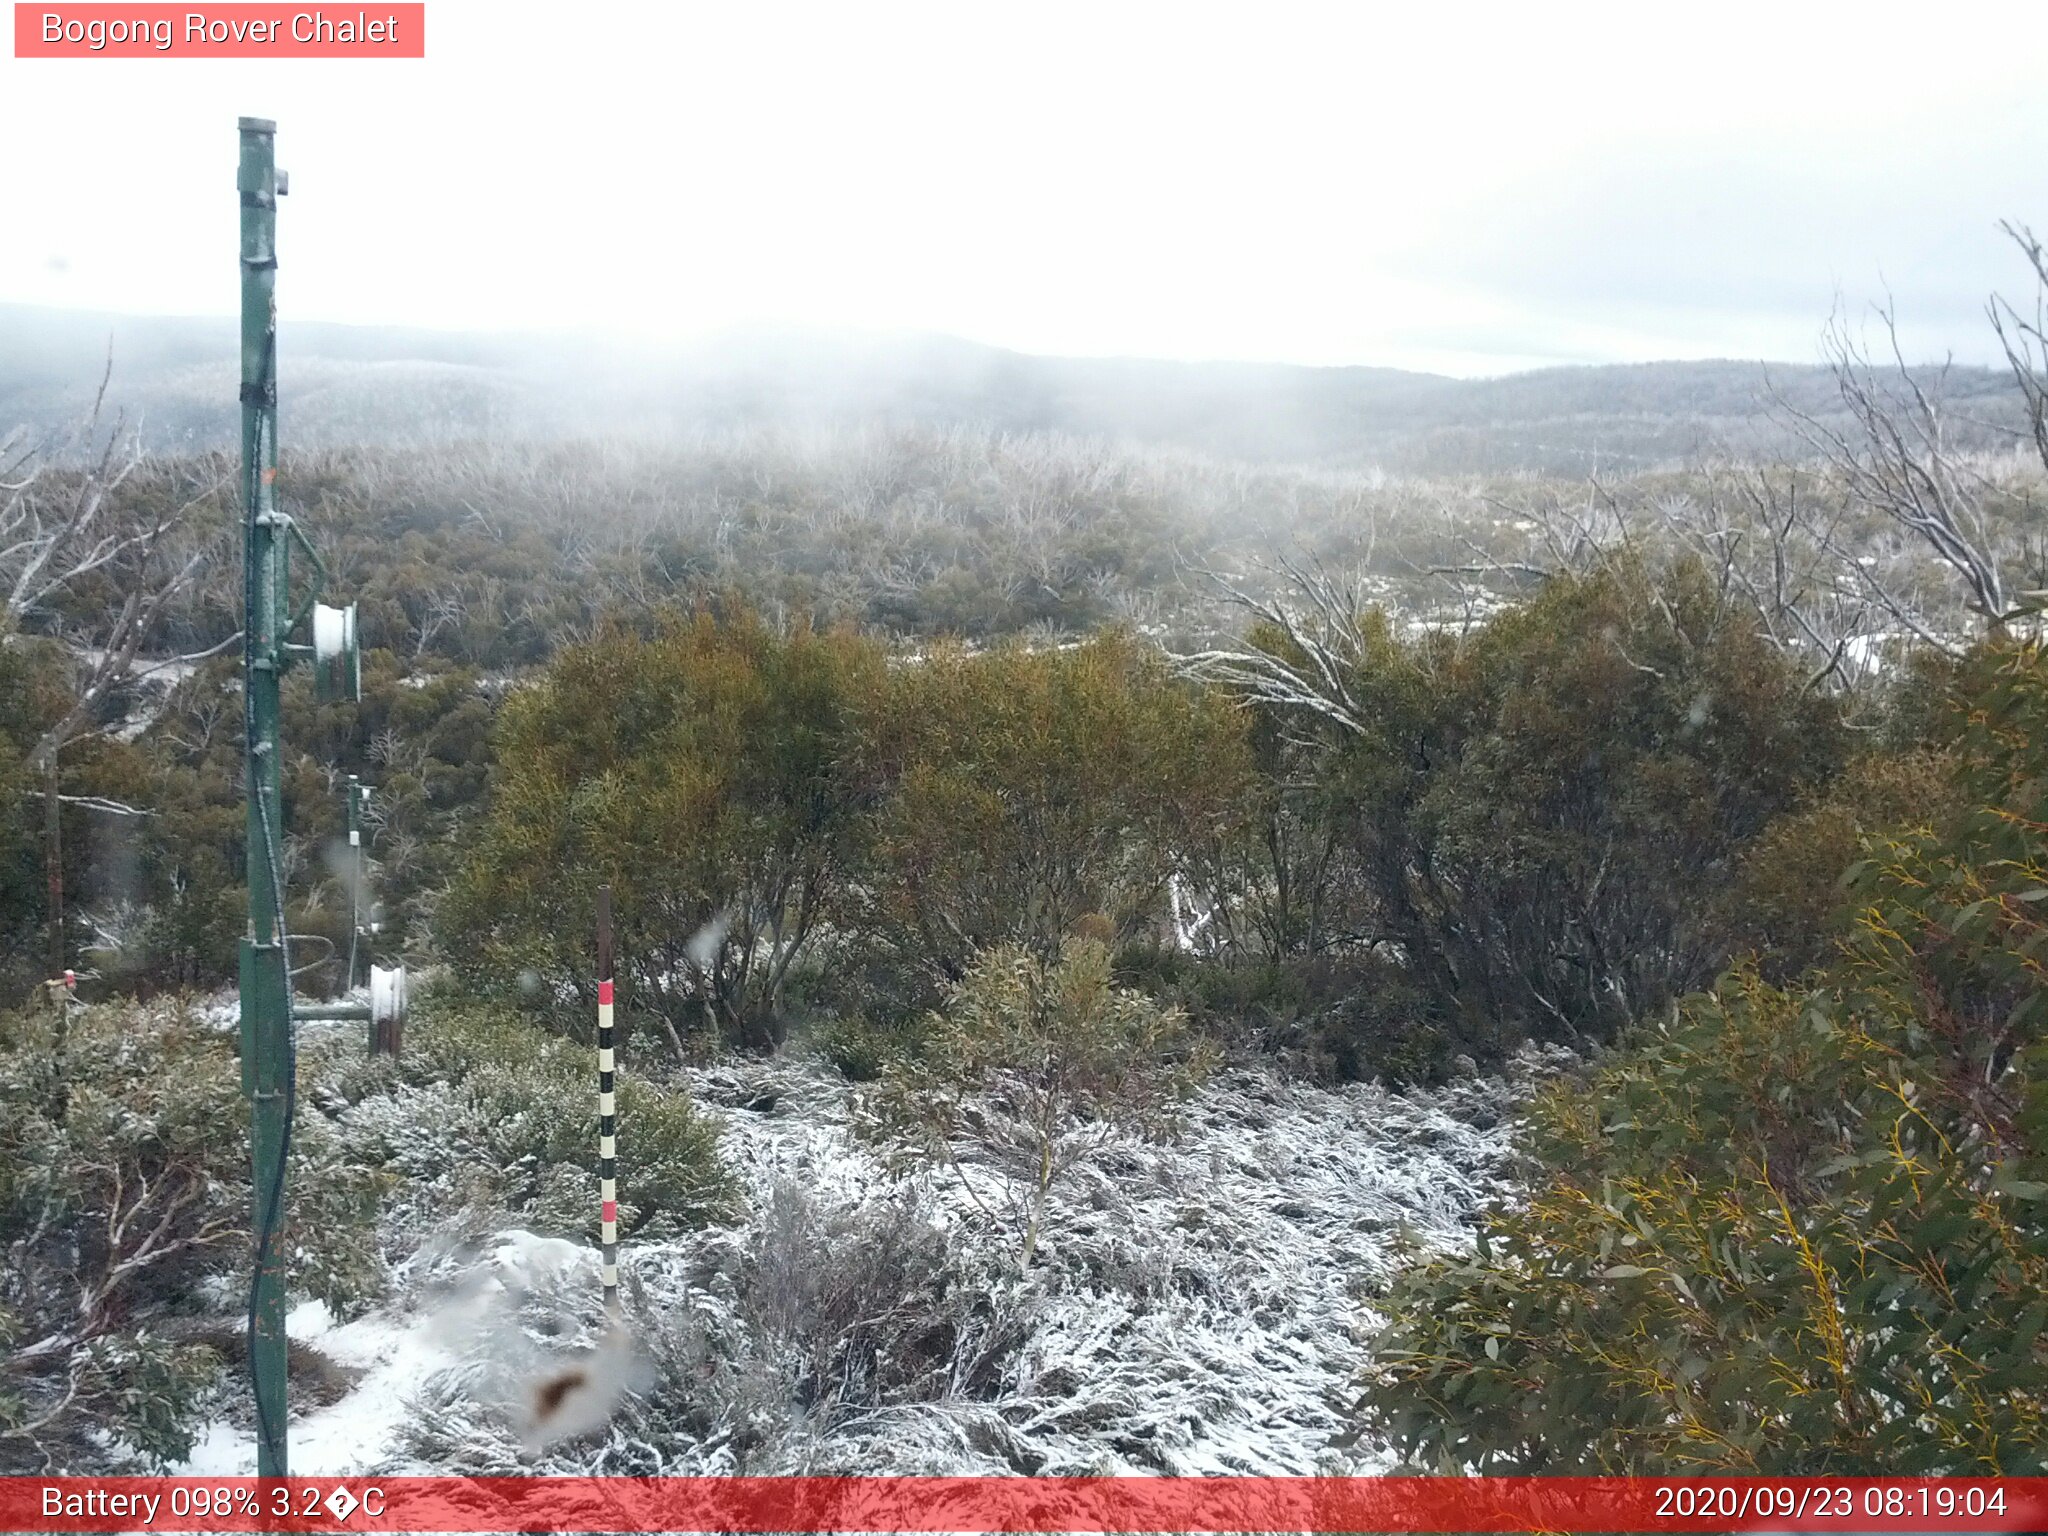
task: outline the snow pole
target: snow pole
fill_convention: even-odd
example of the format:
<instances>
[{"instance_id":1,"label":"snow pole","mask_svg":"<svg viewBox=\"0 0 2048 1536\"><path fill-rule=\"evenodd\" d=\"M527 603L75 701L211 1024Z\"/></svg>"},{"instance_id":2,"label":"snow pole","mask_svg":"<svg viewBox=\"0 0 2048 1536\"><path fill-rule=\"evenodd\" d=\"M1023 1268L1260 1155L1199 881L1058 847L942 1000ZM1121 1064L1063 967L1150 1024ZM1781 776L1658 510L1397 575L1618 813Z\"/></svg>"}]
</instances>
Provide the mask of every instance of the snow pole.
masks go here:
<instances>
[{"instance_id":1,"label":"snow pole","mask_svg":"<svg viewBox=\"0 0 2048 1536\"><path fill-rule=\"evenodd\" d=\"M601 1255L601 1275L606 1313L615 1315L618 1309L618 1254L616 1156L616 1069L614 1023L614 977L611 886L603 885L597 894L598 1060L599 1152Z\"/></svg>"}]
</instances>

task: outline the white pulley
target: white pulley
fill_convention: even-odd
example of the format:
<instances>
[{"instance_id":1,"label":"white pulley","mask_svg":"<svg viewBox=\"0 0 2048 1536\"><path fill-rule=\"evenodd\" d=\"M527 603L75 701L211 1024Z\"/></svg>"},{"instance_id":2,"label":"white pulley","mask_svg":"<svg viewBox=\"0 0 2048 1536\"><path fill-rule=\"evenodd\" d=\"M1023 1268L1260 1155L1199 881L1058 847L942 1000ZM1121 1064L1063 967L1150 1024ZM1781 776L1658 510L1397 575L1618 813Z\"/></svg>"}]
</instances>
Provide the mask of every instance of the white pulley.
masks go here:
<instances>
[{"instance_id":1,"label":"white pulley","mask_svg":"<svg viewBox=\"0 0 2048 1536\"><path fill-rule=\"evenodd\" d=\"M356 605L351 603L342 608L316 603L312 613L312 635L317 693L323 700L360 701L360 652L357 640Z\"/></svg>"}]
</instances>

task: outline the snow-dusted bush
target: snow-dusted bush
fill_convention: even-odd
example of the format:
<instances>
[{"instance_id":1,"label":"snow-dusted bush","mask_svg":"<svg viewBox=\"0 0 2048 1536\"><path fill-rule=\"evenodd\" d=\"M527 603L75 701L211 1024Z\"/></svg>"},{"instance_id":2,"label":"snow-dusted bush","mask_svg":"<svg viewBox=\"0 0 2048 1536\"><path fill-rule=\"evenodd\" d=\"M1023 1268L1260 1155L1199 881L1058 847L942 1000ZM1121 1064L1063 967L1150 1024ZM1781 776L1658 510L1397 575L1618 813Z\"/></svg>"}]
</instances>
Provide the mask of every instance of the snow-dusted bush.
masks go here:
<instances>
[{"instance_id":1,"label":"snow-dusted bush","mask_svg":"<svg viewBox=\"0 0 2048 1536\"><path fill-rule=\"evenodd\" d=\"M173 1002L78 1009L60 1041L48 1019L0 1018L0 1424L0 1470L96 1469L109 1463L108 1430L150 1460L177 1458L188 1451L198 1393L239 1340L241 1316L203 1310L193 1299L210 1291L234 1294L247 1279L251 1199L247 1122L232 1037L206 1027ZM302 1102L293 1141L289 1217L281 1242L294 1287L342 1310L379 1288L382 1277L375 1246L364 1241L383 1180Z\"/></svg>"},{"instance_id":2,"label":"snow-dusted bush","mask_svg":"<svg viewBox=\"0 0 2048 1536\"><path fill-rule=\"evenodd\" d=\"M1020 1321L993 1285L979 1284L955 1262L943 1227L914 1188L899 1190L850 1206L823 1203L793 1181L776 1184L759 1219L758 1236L746 1269L740 1309L758 1346L777 1363L795 1403L825 1418L890 1402L987 1395L997 1382L1003 1360L1022 1343Z\"/></svg>"},{"instance_id":3,"label":"snow-dusted bush","mask_svg":"<svg viewBox=\"0 0 2048 1536\"><path fill-rule=\"evenodd\" d=\"M856 1093L823 1063L786 1055L730 1061L681 1074L695 1102L719 1107L720 1155L741 1193L726 1221L625 1244L623 1340L604 1317L595 1244L509 1227L501 1209L458 1206L445 1180L405 1177L386 1206L382 1237L397 1267L389 1305L340 1328L299 1317L295 1333L360 1378L342 1401L310 1408L294 1428L295 1462L305 1472L724 1474L1305 1474L1382 1466L1376 1447L1341 1448L1348 1384L1364 1362L1360 1331L1393 1271L1400 1232L1451 1244L1501 1178L1517 1082L1473 1078L1430 1093L1397 1093L1372 1083L1318 1088L1250 1063L1220 1070L1181 1107L1182 1136L1168 1143L1121 1136L1054 1186L1033 1266L1019 1273L1013 1232L984 1218L955 1178L900 1180L853 1129ZM423 1141L441 1133L460 1101L447 1082L404 1082L414 1063L379 1079L353 1059L309 1066L306 1087L350 1128L375 1123ZM223 1475L251 1465L247 1422L215 1424L190 1470ZM542 1389L580 1371L587 1382L541 1423ZM327 1092L346 1077L354 1102Z\"/></svg>"},{"instance_id":4,"label":"snow-dusted bush","mask_svg":"<svg viewBox=\"0 0 2048 1536\"><path fill-rule=\"evenodd\" d=\"M1205 1075L1211 1055L1186 1033L1184 1017L1135 991L1112 985L1109 950L1097 940L1069 940L1052 962L1010 945L984 953L929 1022L918 1054L892 1064L868 1102L867 1131L913 1164L947 1169L991 1218L1014 1227L1022 1242L1020 1266L1030 1266L1054 1183L1124 1135L1166 1135L1175 1127L1174 1111ZM972 1161L991 1174L999 1209L988 1206L962 1161Z\"/></svg>"},{"instance_id":5,"label":"snow-dusted bush","mask_svg":"<svg viewBox=\"0 0 2048 1536\"><path fill-rule=\"evenodd\" d=\"M408 1035L409 1054L387 1081L375 1064L343 1070L343 1079L362 1098L342 1116L359 1145L403 1171L409 1183L403 1197L425 1197L511 1217L544 1232L596 1234L598 1145L595 1052L544 1031L516 1013L479 1006L442 1005L423 1010ZM669 1235L728 1213L732 1189L716 1153L717 1129L682 1088L627 1072L618 1083L621 1225L629 1234Z\"/></svg>"},{"instance_id":6,"label":"snow-dusted bush","mask_svg":"<svg viewBox=\"0 0 2048 1536\"><path fill-rule=\"evenodd\" d=\"M879 1190L850 1202L822 1199L792 1181L778 1181L743 1232L705 1234L686 1245L642 1252L630 1272L623 1320L614 1328L595 1306L589 1250L512 1233L428 1302L457 1359L424 1386L420 1408L402 1434L402 1451L436 1467L484 1474L528 1466L544 1451L551 1469L641 1475L783 1469L804 1463L809 1447L867 1415L915 1404L994 1397L1010 1383L1010 1362L1028 1338L1030 1306L973 1256L956 1250L935 1210L912 1189ZM570 1378L605 1401L605 1412L568 1436L551 1436L536 1422L535 1389Z\"/></svg>"}]
</instances>

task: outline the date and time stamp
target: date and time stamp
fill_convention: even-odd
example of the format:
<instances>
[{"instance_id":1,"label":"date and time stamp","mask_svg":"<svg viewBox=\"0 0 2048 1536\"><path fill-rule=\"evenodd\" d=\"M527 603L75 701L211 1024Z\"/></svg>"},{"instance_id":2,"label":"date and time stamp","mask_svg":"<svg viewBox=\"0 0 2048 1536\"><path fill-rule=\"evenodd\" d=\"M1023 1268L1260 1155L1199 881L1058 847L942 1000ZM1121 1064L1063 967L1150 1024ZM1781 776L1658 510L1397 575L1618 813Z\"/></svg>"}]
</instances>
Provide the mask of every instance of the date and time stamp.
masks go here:
<instances>
[{"instance_id":1,"label":"date and time stamp","mask_svg":"<svg viewBox=\"0 0 2048 1536\"><path fill-rule=\"evenodd\" d=\"M1925 1520L1935 1524L1961 1522L2002 1521L2013 1508L2012 1501L1999 1483L1975 1481L1937 1482L1922 1480L1893 1484L1875 1480L1832 1484L1819 1479L1776 1484L1745 1479L1735 1484L1705 1480L1658 1484L1654 1501L1655 1515L1676 1525L1706 1520L1735 1522L1805 1521L1830 1522Z\"/></svg>"}]
</instances>

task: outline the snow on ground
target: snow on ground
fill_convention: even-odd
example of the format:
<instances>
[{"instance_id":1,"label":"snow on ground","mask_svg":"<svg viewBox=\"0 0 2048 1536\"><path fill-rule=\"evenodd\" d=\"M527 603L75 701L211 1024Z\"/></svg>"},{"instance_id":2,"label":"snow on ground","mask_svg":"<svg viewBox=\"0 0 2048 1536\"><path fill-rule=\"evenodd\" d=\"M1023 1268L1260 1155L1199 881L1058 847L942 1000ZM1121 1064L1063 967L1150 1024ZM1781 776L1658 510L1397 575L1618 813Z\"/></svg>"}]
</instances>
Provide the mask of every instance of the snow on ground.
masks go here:
<instances>
[{"instance_id":1,"label":"snow on ground","mask_svg":"<svg viewBox=\"0 0 2048 1536\"><path fill-rule=\"evenodd\" d=\"M398 1430L411 1416L410 1398L422 1379L451 1363L451 1357L423 1318L377 1311L348 1324L334 1325L322 1303L313 1300L295 1307L286 1319L288 1337L310 1345L340 1368L363 1372L347 1395L331 1406L291 1420L289 1438L293 1469L311 1475L368 1468L383 1462ZM195 1442L191 1456L179 1470L184 1475L213 1476L253 1475L254 1441L249 1430L216 1419Z\"/></svg>"},{"instance_id":2,"label":"snow on ground","mask_svg":"<svg viewBox=\"0 0 2048 1536\"><path fill-rule=\"evenodd\" d=\"M1372 1084L1320 1089L1253 1066L1226 1069L1198 1096L1174 1145L1119 1144L1055 1193L1037 1264L1019 1279L1014 1234L996 1229L950 1177L902 1188L849 1129L851 1089L824 1065L787 1059L693 1070L691 1091L722 1118L721 1148L746 1192L739 1224L624 1249L633 1348L652 1361L608 1431L542 1447L507 1405L507 1360L528 1371L598 1339L596 1253L582 1244L505 1231L451 1287L448 1244L426 1238L383 1309L338 1327L314 1304L293 1312L291 1333L362 1376L338 1400L293 1419L293 1470L309 1474L438 1470L505 1471L1290 1474L1377 1467L1376 1453L1333 1450L1361 1366L1370 1299L1398 1262L1401 1237L1453 1243L1503 1179L1513 1090L1499 1081L1469 1081L1432 1094L1398 1094ZM775 1298L817 1289L806 1267L862 1263L846 1232L878 1231L886 1216L915 1225L943 1268L881 1308L930 1306L966 1364L936 1390L820 1398L800 1369L808 1343L797 1325L764 1339ZM226 1475L252 1467L249 1429L212 1425L185 1470ZM793 1212L838 1237L831 1251L772 1259ZM581 1314L572 1326L534 1325L536 1297ZM622 1177L630 1200L631 1125L623 1126Z\"/></svg>"}]
</instances>

